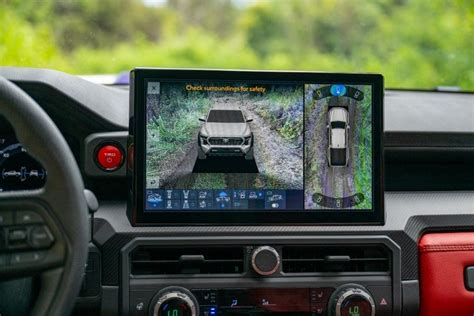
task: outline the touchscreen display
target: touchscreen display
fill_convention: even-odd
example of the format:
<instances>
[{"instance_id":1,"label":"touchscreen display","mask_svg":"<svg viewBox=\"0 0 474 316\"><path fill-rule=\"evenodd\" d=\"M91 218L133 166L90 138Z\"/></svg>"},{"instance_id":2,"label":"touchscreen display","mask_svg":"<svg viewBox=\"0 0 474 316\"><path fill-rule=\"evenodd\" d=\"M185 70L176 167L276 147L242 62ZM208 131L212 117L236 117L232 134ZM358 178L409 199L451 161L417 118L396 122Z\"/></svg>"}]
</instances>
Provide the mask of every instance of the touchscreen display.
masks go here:
<instances>
[{"instance_id":1,"label":"touchscreen display","mask_svg":"<svg viewBox=\"0 0 474 316\"><path fill-rule=\"evenodd\" d=\"M149 80L145 82L144 211L149 212L171 211L175 212L202 211L241 212L288 211L319 212L323 211L360 210L373 211L373 119L372 115L373 99L373 88L372 84L255 81L183 80Z\"/></svg>"}]
</instances>

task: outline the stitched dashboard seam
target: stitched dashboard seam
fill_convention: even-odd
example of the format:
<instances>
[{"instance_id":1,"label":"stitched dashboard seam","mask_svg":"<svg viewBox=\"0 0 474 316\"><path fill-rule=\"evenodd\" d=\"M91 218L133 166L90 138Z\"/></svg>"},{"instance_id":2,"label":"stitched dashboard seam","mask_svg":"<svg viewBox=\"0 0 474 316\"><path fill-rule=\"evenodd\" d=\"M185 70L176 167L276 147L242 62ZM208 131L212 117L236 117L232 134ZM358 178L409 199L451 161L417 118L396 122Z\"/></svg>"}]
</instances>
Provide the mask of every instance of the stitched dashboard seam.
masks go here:
<instances>
[{"instance_id":1,"label":"stitched dashboard seam","mask_svg":"<svg viewBox=\"0 0 474 316\"><path fill-rule=\"evenodd\" d=\"M460 251L474 251L474 244L470 245L432 245L420 246L420 252L439 252Z\"/></svg>"}]
</instances>

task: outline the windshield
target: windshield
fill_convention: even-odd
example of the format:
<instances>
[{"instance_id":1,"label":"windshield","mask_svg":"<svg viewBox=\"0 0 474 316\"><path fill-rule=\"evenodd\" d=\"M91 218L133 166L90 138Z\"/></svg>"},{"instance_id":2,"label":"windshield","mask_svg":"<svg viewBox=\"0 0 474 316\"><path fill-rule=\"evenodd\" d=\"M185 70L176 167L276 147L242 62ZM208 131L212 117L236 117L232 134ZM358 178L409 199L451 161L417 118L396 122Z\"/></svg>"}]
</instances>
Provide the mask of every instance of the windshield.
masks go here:
<instances>
[{"instance_id":1,"label":"windshield","mask_svg":"<svg viewBox=\"0 0 474 316\"><path fill-rule=\"evenodd\" d=\"M331 122L331 127L334 129L345 129L345 123L340 121L334 121L336 122Z\"/></svg>"},{"instance_id":2,"label":"windshield","mask_svg":"<svg viewBox=\"0 0 474 316\"><path fill-rule=\"evenodd\" d=\"M0 65L51 68L75 74L96 74L117 76L136 67L184 67L326 71L337 72L370 72L383 73L386 87L428 89L440 86L456 86L464 90L474 90L474 30L474 8L472 0L394 0L372 1L340 0L205 0L44 0L38 1L0 0Z\"/></svg>"},{"instance_id":3,"label":"windshield","mask_svg":"<svg viewBox=\"0 0 474 316\"><path fill-rule=\"evenodd\" d=\"M237 110L211 110L207 119L207 122L216 123L244 123L243 115L242 115L241 111Z\"/></svg>"}]
</instances>

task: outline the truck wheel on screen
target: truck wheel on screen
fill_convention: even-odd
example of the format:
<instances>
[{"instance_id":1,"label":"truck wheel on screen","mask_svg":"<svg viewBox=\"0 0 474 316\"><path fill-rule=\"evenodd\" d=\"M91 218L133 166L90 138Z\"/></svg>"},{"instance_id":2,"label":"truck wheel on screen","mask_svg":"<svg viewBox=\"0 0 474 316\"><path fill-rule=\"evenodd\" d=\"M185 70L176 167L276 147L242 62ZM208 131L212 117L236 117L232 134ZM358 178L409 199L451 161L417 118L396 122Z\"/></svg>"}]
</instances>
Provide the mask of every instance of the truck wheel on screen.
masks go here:
<instances>
[{"instance_id":1,"label":"truck wheel on screen","mask_svg":"<svg viewBox=\"0 0 474 316\"><path fill-rule=\"evenodd\" d=\"M245 155L245 159L248 160L254 160L254 153L253 146Z\"/></svg>"},{"instance_id":2,"label":"truck wheel on screen","mask_svg":"<svg viewBox=\"0 0 474 316\"><path fill-rule=\"evenodd\" d=\"M207 156L200 147L198 150L198 159L203 160L204 160L208 157Z\"/></svg>"}]
</instances>

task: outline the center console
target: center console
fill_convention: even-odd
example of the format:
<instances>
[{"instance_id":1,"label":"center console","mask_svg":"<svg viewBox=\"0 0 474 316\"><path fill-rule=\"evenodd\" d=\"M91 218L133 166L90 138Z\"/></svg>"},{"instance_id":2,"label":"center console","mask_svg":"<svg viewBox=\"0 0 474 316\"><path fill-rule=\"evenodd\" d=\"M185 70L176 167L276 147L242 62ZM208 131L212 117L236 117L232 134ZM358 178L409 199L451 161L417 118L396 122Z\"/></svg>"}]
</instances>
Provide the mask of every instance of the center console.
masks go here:
<instances>
[{"instance_id":1,"label":"center console","mask_svg":"<svg viewBox=\"0 0 474 316\"><path fill-rule=\"evenodd\" d=\"M399 311L393 310L393 306L400 306L400 249L387 237L363 237L351 236L347 238L298 237L286 238L253 236L248 238L197 238L193 239L145 238L134 239L122 251L122 306L124 314L137 315L283 315L336 315L353 316L398 315Z\"/></svg>"},{"instance_id":2,"label":"center console","mask_svg":"<svg viewBox=\"0 0 474 316\"><path fill-rule=\"evenodd\" d=\"M379 225L384 223L382 136L382 112L383 78L379 75L278 72L156 69L135 69L131 74L130 135L127 148L129 188L128 218L133 226L151 226L157 229L177 227L201 227L204 232L193 236L142 237L132 239L121 251L121 305L123 314L163 316L268 315L304 315L353 316L399 315L395 307L400 305L400 255L398 246L384 236L315 236L302 234L297 227L303 225ZM270 225L289 226L295 233L289 236L246 234L245 227ZM235 234L213 233L215 227L243 228Z\"/></svg>"}]
</instances>

